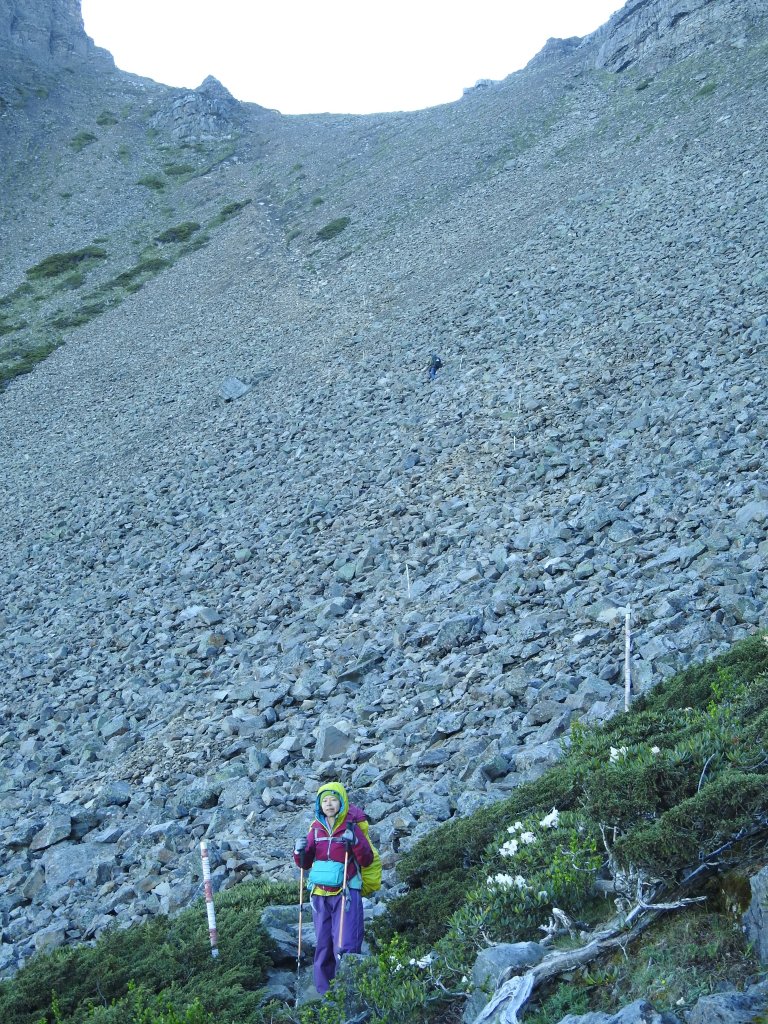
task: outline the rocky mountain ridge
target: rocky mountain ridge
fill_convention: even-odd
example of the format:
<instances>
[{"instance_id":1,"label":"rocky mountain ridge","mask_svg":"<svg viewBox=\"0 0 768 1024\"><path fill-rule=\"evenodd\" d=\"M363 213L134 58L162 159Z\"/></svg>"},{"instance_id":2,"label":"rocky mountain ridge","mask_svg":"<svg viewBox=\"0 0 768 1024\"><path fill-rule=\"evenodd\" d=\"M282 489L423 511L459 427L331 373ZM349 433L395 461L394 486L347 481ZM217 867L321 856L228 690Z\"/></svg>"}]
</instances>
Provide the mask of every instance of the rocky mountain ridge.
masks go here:
<instances>
[{"instance_id":1,"label":"rocky mountain ridge","mask_svg":"<svg viewBox=\"0 0 768 1024\"><path fill-rule=\"evenodd\" d=\"M198 841L209 837L220 885L261 873L286 877L290 845L320 780L342 774L373 819L391 883L397 854L438 822L495 800L554 760L573 720L598 721L623 707L623 614L631 608L633 680L637 690L765 625L766 425L761 413L768 331L764 126L766 4L711 2L674 21L674 4L631 3L603 29L577 46L553 47L526 70L436 110L353 119L334 115L292 118L233 101L213 82L190 94L120 73L79 45L74 3L28 7L74 33L51 51L30 29L3 70L4 220L13 243L2 283L12 296L32 264L93 243L106 251L77 286L22 295L5 306L41 329L102 301L100 312L65 332L66 345L3 392L0 411L4 463L0 832L9 854L0 892L0 970L10 971L35 950L90 937L107 925L185 906L199 889ZM111 282L146 263L146 251L165 265L133 292ZM200 248L157 239L193 219L209 237ZM65 74L37 54L87 55ZM621 46L634 37L637 58L618 72ZM666 30L633 37L645 17ZM433 381L426 372L432 351L443 361Z\"/></svg>"}]
</instances>

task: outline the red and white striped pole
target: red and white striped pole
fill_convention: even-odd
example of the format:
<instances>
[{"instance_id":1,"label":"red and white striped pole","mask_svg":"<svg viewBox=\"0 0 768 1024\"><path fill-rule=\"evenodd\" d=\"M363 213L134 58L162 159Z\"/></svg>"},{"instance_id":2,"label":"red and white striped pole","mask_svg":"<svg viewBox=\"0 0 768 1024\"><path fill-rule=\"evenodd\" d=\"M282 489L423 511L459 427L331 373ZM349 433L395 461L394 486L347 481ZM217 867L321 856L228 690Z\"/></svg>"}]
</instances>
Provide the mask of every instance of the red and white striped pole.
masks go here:
<instances>
[{"instance_id":1,"label":"red and white striped pole","mask_svg":"<svg viewBox=\"0 0 768 1024\"><path fill-rule=\"evenodd\" d=\"M218 936L215 917L210 868L207 844L203 839L200 844L203 874L205 898L211 948L211 954L213 958L217 958L219 954L218 947Z\"/></svg>"}]
</instances>

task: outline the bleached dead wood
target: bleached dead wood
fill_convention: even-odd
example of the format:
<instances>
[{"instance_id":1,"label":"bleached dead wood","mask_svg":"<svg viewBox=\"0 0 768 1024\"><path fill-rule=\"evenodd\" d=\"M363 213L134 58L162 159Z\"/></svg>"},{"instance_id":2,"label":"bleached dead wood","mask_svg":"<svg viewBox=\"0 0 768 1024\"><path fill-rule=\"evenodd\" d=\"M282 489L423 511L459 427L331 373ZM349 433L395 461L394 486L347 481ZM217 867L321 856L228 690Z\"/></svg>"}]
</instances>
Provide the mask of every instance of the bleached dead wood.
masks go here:
<instances>
[{"instance_id":1,"label":"bleached dead wood","mask_svg":"<svg viewBox=\"0 0 768 1024\"><path fill-rule=\"evenodd\" d=\"M575 949L551 952L545 959L522 975L509 976L515 968L510 968L500 977L500 985L491 1000L474 1020L473 1024L519 1024L518 1012L526 1003L535 989L543 983L577 967L585 965L606 954L630 944L663 913L694 903L703 901L705 897L682 899L672 903L638 905L624 918L605 929L595 933L584 945ZM627 923L630 919L636 921L633 927L627 929Z\"/></svg>"}]
</instances>

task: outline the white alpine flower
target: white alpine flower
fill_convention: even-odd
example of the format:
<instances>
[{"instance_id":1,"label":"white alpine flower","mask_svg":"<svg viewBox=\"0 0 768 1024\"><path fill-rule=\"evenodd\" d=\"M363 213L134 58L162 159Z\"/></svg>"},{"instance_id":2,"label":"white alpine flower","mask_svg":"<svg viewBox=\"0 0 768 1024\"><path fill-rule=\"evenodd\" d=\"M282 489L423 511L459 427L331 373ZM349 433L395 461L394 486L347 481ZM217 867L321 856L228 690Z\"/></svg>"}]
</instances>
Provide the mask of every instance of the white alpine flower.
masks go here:
<instances>
[{"instance_id":1,"label":"white alpine flower","mask_svg":"<svg viewBox=\"0 0 768 1024\"><path fill-rule=\"evenodd\" d=\"M540 825L544 828L557 828L559 823L559 811L554 807L551 812L542 819L541 818Z\"/></svg>"},{"instance_id":2,"label":"white alpine flower","mask_svg":"<svg viewBox=\"0 0 768 1024\"><path fill-rule=\"evenodd\" d=\"M624 746L616 748L611 745L609 759L611 763L617 762L621 759L625 758L628 752L628 748Z\"/></svg>"},{"instance_id":3,"label":"white alpine flower","mask_svg":"<svg viewBox=\"0 0 768 1024\"><path fill-rule=\"evenodd\" d=\"M526 845L530 845L536 842L536 837L534 833L529 831L527 831L520 834L520 841Z\"/></svg>"},{"instance_id":4,"label":"white alpine flower","mask_svg":"<svg viewBox=\"0 0 768 1024\"><path fill-rule=\"evenodd\" d=\"M488 878L488 884L491 886L496 886L505 889L512 888L515 883L515 879L509 874L499 873Z\"/></svg>"}]
</instances>

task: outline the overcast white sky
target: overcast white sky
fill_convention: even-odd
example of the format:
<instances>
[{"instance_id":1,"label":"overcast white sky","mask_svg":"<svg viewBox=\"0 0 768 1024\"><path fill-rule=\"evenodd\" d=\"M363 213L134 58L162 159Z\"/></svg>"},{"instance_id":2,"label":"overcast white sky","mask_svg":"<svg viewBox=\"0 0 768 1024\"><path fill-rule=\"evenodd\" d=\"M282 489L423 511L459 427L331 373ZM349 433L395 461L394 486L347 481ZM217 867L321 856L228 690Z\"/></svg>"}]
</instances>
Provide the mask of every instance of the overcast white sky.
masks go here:
<instances>
[{"instance_id":1,"label":"overcast white sky","mask_svg":"<svg viewBox=\"0 0 768 1024\"><path fill-rule=\"evenodd\" d=\"M550 37L584 36L604 23L624 0L353 0L115 0L81 0L85 29L98 45L110 50L119 68L170 85L196 88L208 74L215 76L240 100L255 102L286 114L323 112L360 113L417 109L459 99L464 89L482 78L499 79L525 65Z\"/></svg>"}]
</instances>

